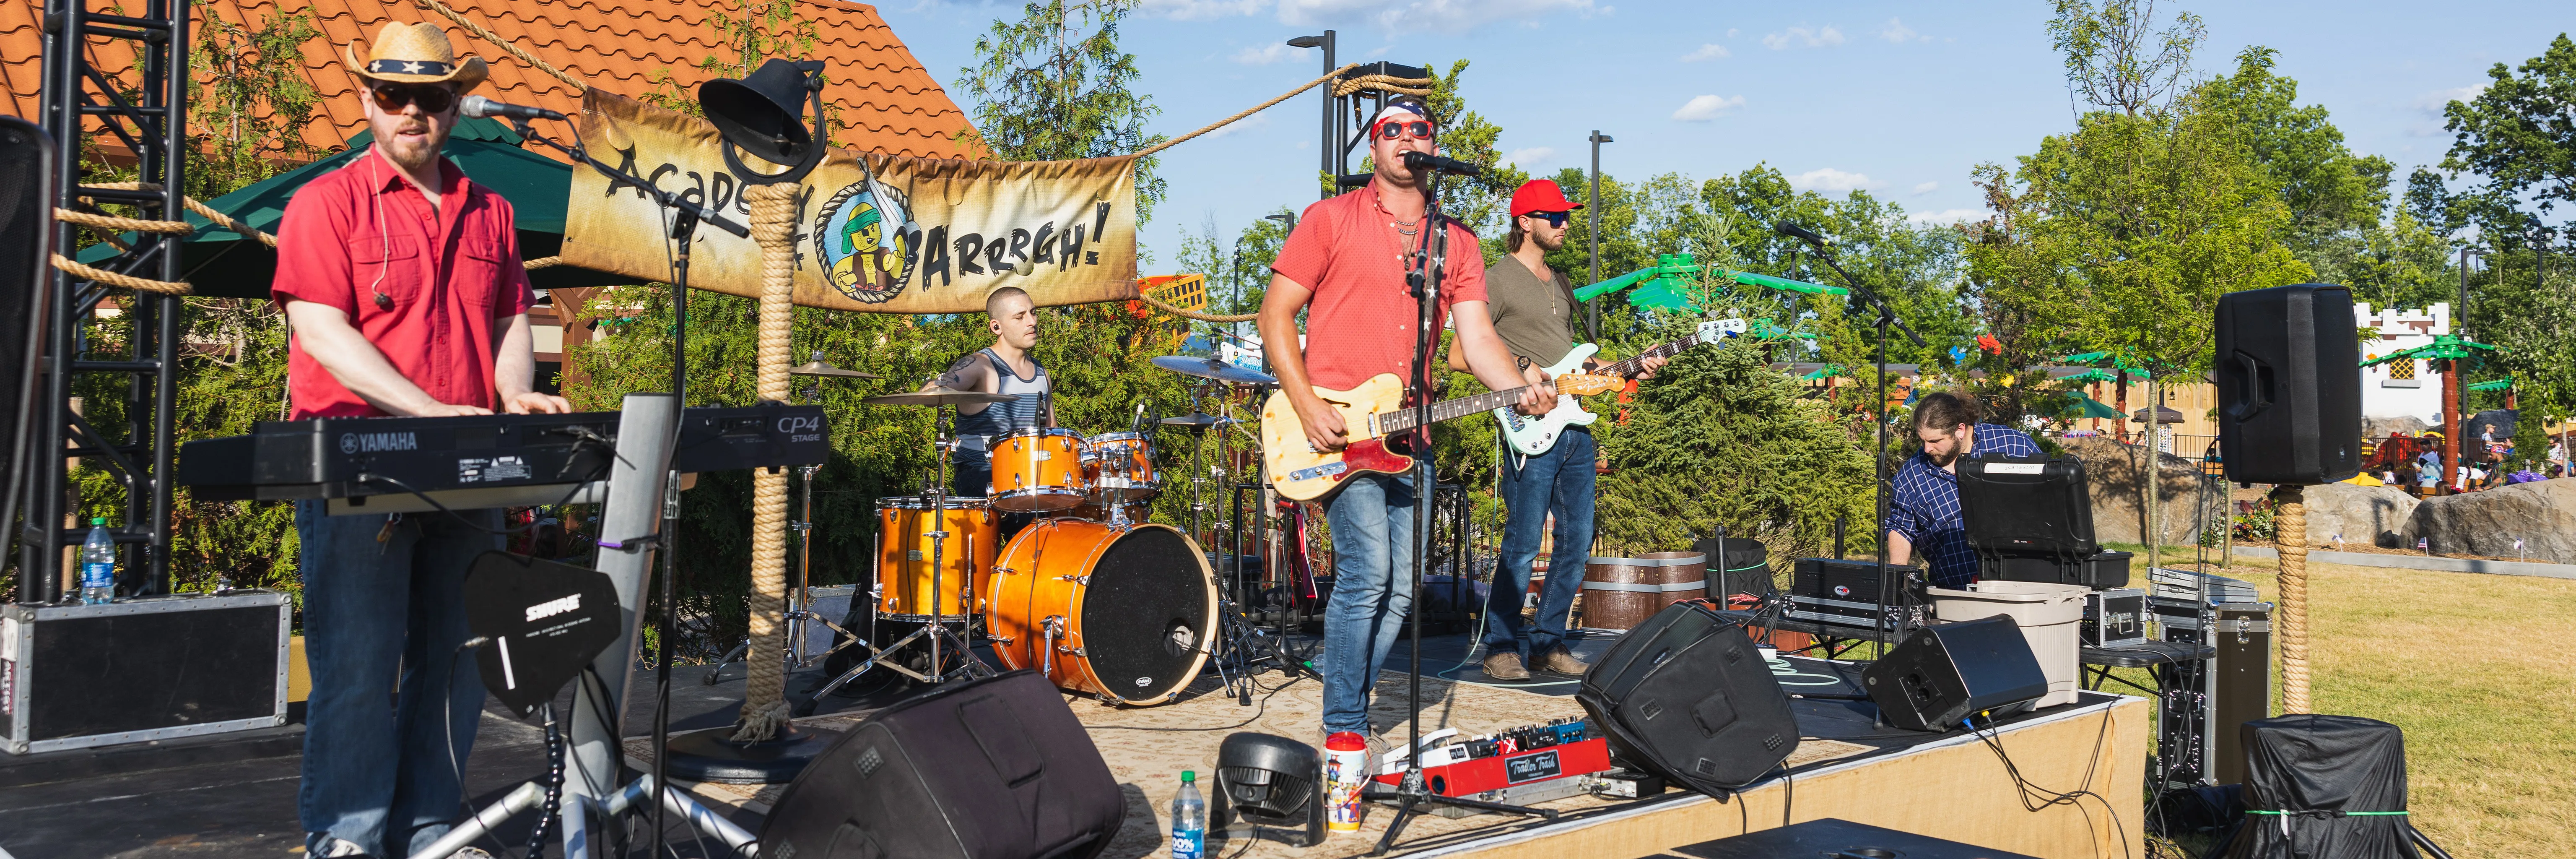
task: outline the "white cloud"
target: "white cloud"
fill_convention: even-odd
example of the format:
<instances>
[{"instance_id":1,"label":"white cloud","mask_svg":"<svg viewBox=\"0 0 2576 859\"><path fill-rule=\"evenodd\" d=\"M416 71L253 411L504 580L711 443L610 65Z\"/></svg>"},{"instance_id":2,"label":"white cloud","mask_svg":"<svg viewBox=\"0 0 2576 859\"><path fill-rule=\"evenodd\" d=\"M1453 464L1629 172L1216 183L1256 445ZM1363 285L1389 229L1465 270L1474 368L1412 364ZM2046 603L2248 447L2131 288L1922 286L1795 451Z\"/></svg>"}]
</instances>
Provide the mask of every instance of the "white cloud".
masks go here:
<instances>
[{"instance_id":1,"label":"white cloud","mask_svg":"<svg viewBox=\"0 0 2576 859\"><path fill-rule=\"evenodd\" d=\"M1733 28L1729 28L1725 35L1728 38L1734 38L1739 34L1740 30Z\"/></svg>"},{"instance_id":2,"label":"white cloud","mask_svg":"<svg viewBox=\"0 0 2576 859\"><path fill-rule=\"evenodd\" d=\"M1878 34L1882 38L1893 43L1904 43L1910 41L1930 42L1933 38L1921 34L1905 25L1897 18L1892 17Z\"/></svg>"},{"instance_id":3,"label":"white cloud","mask_svg":"<svg viewBox=\"0 0 2576 859\"><path fill-rule=\"evenodd\" d=\"M1149 16L1181 20L1210 20L1226 17L1253 15L1270 5L1268 0L1142 0L1138 10Z\"/></svg>"},{"instance_id":4,"label":"white cloud","mask_svg":"<svg viewBox=\"0 0 2576 859\"><path fill-rule=\"evenodd\" d=\"M1548 161L1556 154L1552 147L1541 147L1519 148L1502 155L1501 162L1524 169Z\"/></svg>"},{"instance_id":5,"label":"white cloud","mask_svg":"<svg viewBox=\"0 0 2576 859\"><path fill-rule=\"evenodd\" d=\"M2470 101L2481 95L2488 87L2484 83L2470 86L2441 90L2425 94L2417 100L2415 107L2438 116L2450 101Z\"/></svg>"},{"instance_id":6,"label":"white cloud","mask_svg":"<svg viewBox=\"0 0 2576 859\"><path fill-rule=\"evenodd\" d=\"M1939 185L1938 181L1928 181L1915 185L1911 190L1912 196L1918 196L1929 193L1938 189Z\"/></svg>"},{"instance_id":7,"label":"white cloud","mask_svg":"<svg viewBox=\"0 0 2576 859\"><path fill-rule=\"evenodd\" d=\"M1817 29L1811 29L1803 25L1789 28L1784 32L1765 35L1762 39L1763 44L1770 49L1779 50L1794 46L1813 48L1842 44L1846 38L1836 27L1828 26Z\"/></svg>"},{"instance_id":8,"label":"white cloud","mask_svg":"<svg viewBox=\"0 0 2576 859\"><path fill-rule=\"evenodd\" d=\"M1702 122L1711 121L1732 108L1743 106L1747 102L1744 96L1721 97L1713 94L1695 96L1670 116L1674 120L1688 122Z\"/></svg>"},{"instance_id":9,"label":"white cloud","mask_svg":"<svg viewBox=\"0 0 2576 859\"><path fill-rule=\"evenodd\" d=\"M1715 43L1708 43L1703 45L1693 52L1680 58L1682 62L1699 62L1726 58L1731 56L1731 52L1723 46Z\"/></svg>"},{"instance_id":10,"label":"white cloud","mask_svg":"<svg viewBox=\"0 0 2576 859\"><path fill-rule=\"evenodd\" d=\"M1239 132L1253 130L1265 127L1270 124L1269 114L1265 112L1256 114L1226 125L1206 134L1203 139L1211 139L1223 137Z\"/></svg>"},{"instance_id":11,"label":"white cloud","mask_svg":"<svg viewBox=\"0 0 2576 859\"><path fill-rule=\"evenodd\" d=\"M1814 190L1840 193L1875 187L1876 183L1864 174L1843 171L1828 167L1789 177L1790 185L1799 190Z\"/></svg>"},{"instance_id":12,"label":"white cloud","mask_svg":"<svg viewBox=\"0 0 2576 859\"><path fill-rule=\"evenodd\" d=\"M1426 30L1452 34L1468 32L1486 25L1504 23L1530 23L1549 16L1570 13L1583 17L1612 14L1615 8L1592 0L1398 0L1392 4L1383 0L1277 0L1277 20L1292 26L1328 26L1360 19L1391 32Z\"/></svg>"},{"instance_id":13,"label":"white cloud","mask_svg":"<svg viewBox=\"0 0 2576 859\"><path fill-rule=\"evenodd\" d=\"M1230 58L1235 63L1249 65L1266 65L1306 58L1313 54L1311 49L1296 48L1282 43L1275 43L1262 47L1245 47Z\"/></svg>"},{"instance_id":14,"label":"white cloud","mask_svg":"<svg viewBox=\"0 0 2576 859\"><path fill-rule=\"evenodd\" d=\"M1916 213L1908 216L1909 221L1921 226L1944 226L1970 220L1978 220L1988 217L1989 213L1976 209L1950 209L1938 212Z\"/></svg>"}]
</instances>

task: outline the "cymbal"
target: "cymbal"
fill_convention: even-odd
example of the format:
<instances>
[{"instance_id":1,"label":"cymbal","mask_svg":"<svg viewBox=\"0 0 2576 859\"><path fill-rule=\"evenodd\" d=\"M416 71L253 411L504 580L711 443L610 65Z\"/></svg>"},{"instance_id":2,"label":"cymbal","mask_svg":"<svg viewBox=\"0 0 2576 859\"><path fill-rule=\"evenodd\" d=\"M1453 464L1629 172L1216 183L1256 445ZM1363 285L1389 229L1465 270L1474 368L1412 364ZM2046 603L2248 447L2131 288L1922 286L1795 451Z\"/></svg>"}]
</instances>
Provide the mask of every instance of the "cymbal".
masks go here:
<instances>
[{"instance_id":1,"label":"cymbal","mask_svg":"<svg viewBox=\"0 0 2576 859\"><path fill-rule=\"evenodd\" d=\"M1017 400L1019 395L998 394L933 387L927 390L883 395L862 399L863 403L877 405L910 405L933 406L1002 403Z\"/></svg>"},{"instance_id":2,"label":"cymbal","mask_svg":"<svg viewBox=\"0 0 2576 859\"><path fill-rule=\"evenodd\" d=\"M839 368L825 361L821 352L817 351L812 354L812 360L807 363L793 367L788 371L792 375L821 376L849 378L872 379L883 378L877 375Z\"/></svg>"},{"instance_id":3,"label":"cymbal","mask_svg":"<svg viewBox=\"0 0 2576 859\"><path fill-rule=\"evenodd\" d=\"M1264 385L1277 384L1278 380L1269 375L1235 366L1213 358L1175 355L1152 358L1152 363L1159 368L1199 378L1230 384Z\"/></svg>"},{"instance_id":4,"label":"cymbal","mask_svg":"<svg viewBox=\"0 0 2576 859\"><path fill-rule=\"evenodd\" d=\"M1241 423L1239 419L1196 412L1190 414L1159 419L1159 424L1168 425L1198 427L1221 426Z\"/></svg>"}]
</instances>

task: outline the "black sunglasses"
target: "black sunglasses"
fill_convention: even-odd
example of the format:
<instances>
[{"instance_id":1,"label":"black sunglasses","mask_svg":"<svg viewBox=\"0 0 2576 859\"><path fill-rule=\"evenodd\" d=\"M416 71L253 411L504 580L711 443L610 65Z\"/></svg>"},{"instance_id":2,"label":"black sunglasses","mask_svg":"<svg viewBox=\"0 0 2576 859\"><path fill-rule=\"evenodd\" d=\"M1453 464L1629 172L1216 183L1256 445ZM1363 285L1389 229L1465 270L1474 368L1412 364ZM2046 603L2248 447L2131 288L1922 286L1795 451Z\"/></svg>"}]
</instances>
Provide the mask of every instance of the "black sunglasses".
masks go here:
<instances>
[{"instance_id":1,"label":"black sunglasses","mask_svg":"<svg viewBox=\"0 0 2576 859\"><path fill-rule=\"evenodd\" d=\"M1523 216L1547 221L1551 227L1564 227L1570 219L1570 212L1530 212L1523 215Z\"/></svg>"},{"instance_id":2,"label":"black sunglasses","mask_svg":"<svg viewBox=\"0 0 2576 859\"><path fill-rule=\"evenodd\" d=\"M407 104L417 104L424 113L443 113L455 104L457 97L454 91L445 86L436 84L381 84L370 88L372 99L380 109L389 113L398 112Z\"/></svg>"}]
</instances>

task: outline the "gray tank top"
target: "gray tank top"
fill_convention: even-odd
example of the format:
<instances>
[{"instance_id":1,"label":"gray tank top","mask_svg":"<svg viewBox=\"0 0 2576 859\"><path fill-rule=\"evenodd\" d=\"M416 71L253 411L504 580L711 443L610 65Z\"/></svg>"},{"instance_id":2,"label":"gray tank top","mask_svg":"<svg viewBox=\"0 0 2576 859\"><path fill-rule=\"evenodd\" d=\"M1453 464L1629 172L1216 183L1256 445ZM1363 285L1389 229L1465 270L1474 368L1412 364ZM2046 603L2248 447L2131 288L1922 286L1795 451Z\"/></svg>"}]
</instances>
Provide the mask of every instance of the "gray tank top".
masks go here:
<instances>
[{"instance_id":1,"label":"gray tank top","mask_svg":"<svg viewBox=\"0 0 2576 859\"><path fill-rule=\"evenodd\" d=\"M1046 369L1030 357L1033 376L1024 379L1018 376L1008 364L987 348L976 353L988 361L999 379L997 393L1018 395L1019 399L989 406L979 413L961 416L957 423L959 435L969 437L988 437L1040 426L1051 396L1051 378ZM981 449L983 445L970 445L975 449Z\"/></svg>"}]
</instances>

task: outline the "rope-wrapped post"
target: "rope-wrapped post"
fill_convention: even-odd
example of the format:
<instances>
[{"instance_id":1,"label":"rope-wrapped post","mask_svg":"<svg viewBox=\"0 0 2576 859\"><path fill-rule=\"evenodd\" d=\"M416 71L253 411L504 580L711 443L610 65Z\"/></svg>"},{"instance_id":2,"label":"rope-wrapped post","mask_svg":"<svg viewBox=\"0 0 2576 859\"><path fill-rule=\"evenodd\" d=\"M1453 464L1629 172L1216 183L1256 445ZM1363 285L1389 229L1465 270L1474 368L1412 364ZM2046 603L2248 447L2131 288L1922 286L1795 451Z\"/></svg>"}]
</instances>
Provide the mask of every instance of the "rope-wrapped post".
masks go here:
<instances>
[{"instance_id":1,"label":"rope-wrapped post","mask_svg":"<svg viewBox=\"0 0 2576 859\"><path fill-rule=\"evenodd\" d=\"M2305 565L2308 552L2307 527L2302 486L2281 484L2274 489L2276 537L2279 562L2279 637L2282 666L2284 715L2310 713L2307 612L2307 574Z\"/></svg>"},{"instance_id":2,"label":"rope-wrapped post","mask_svg":"<svg viewBox=\"0 0 2576 859\"><path fill-rule=\"evenodd\" d=\"M747 684L740 721L731 739L739 743L772 740L788 723L792 711L784 698L783 616L786 592L786 526L788 499L787 479L783 469L754 470L751 591L748 601L750 641L746 651ZM791 396L789 375L792 314L795 208L800 186L794 182L752 185L743 193L750 210L752 235L762 251L757 358L757 392L760 399L784 402Z\"/></svg>"}]
</instances>

